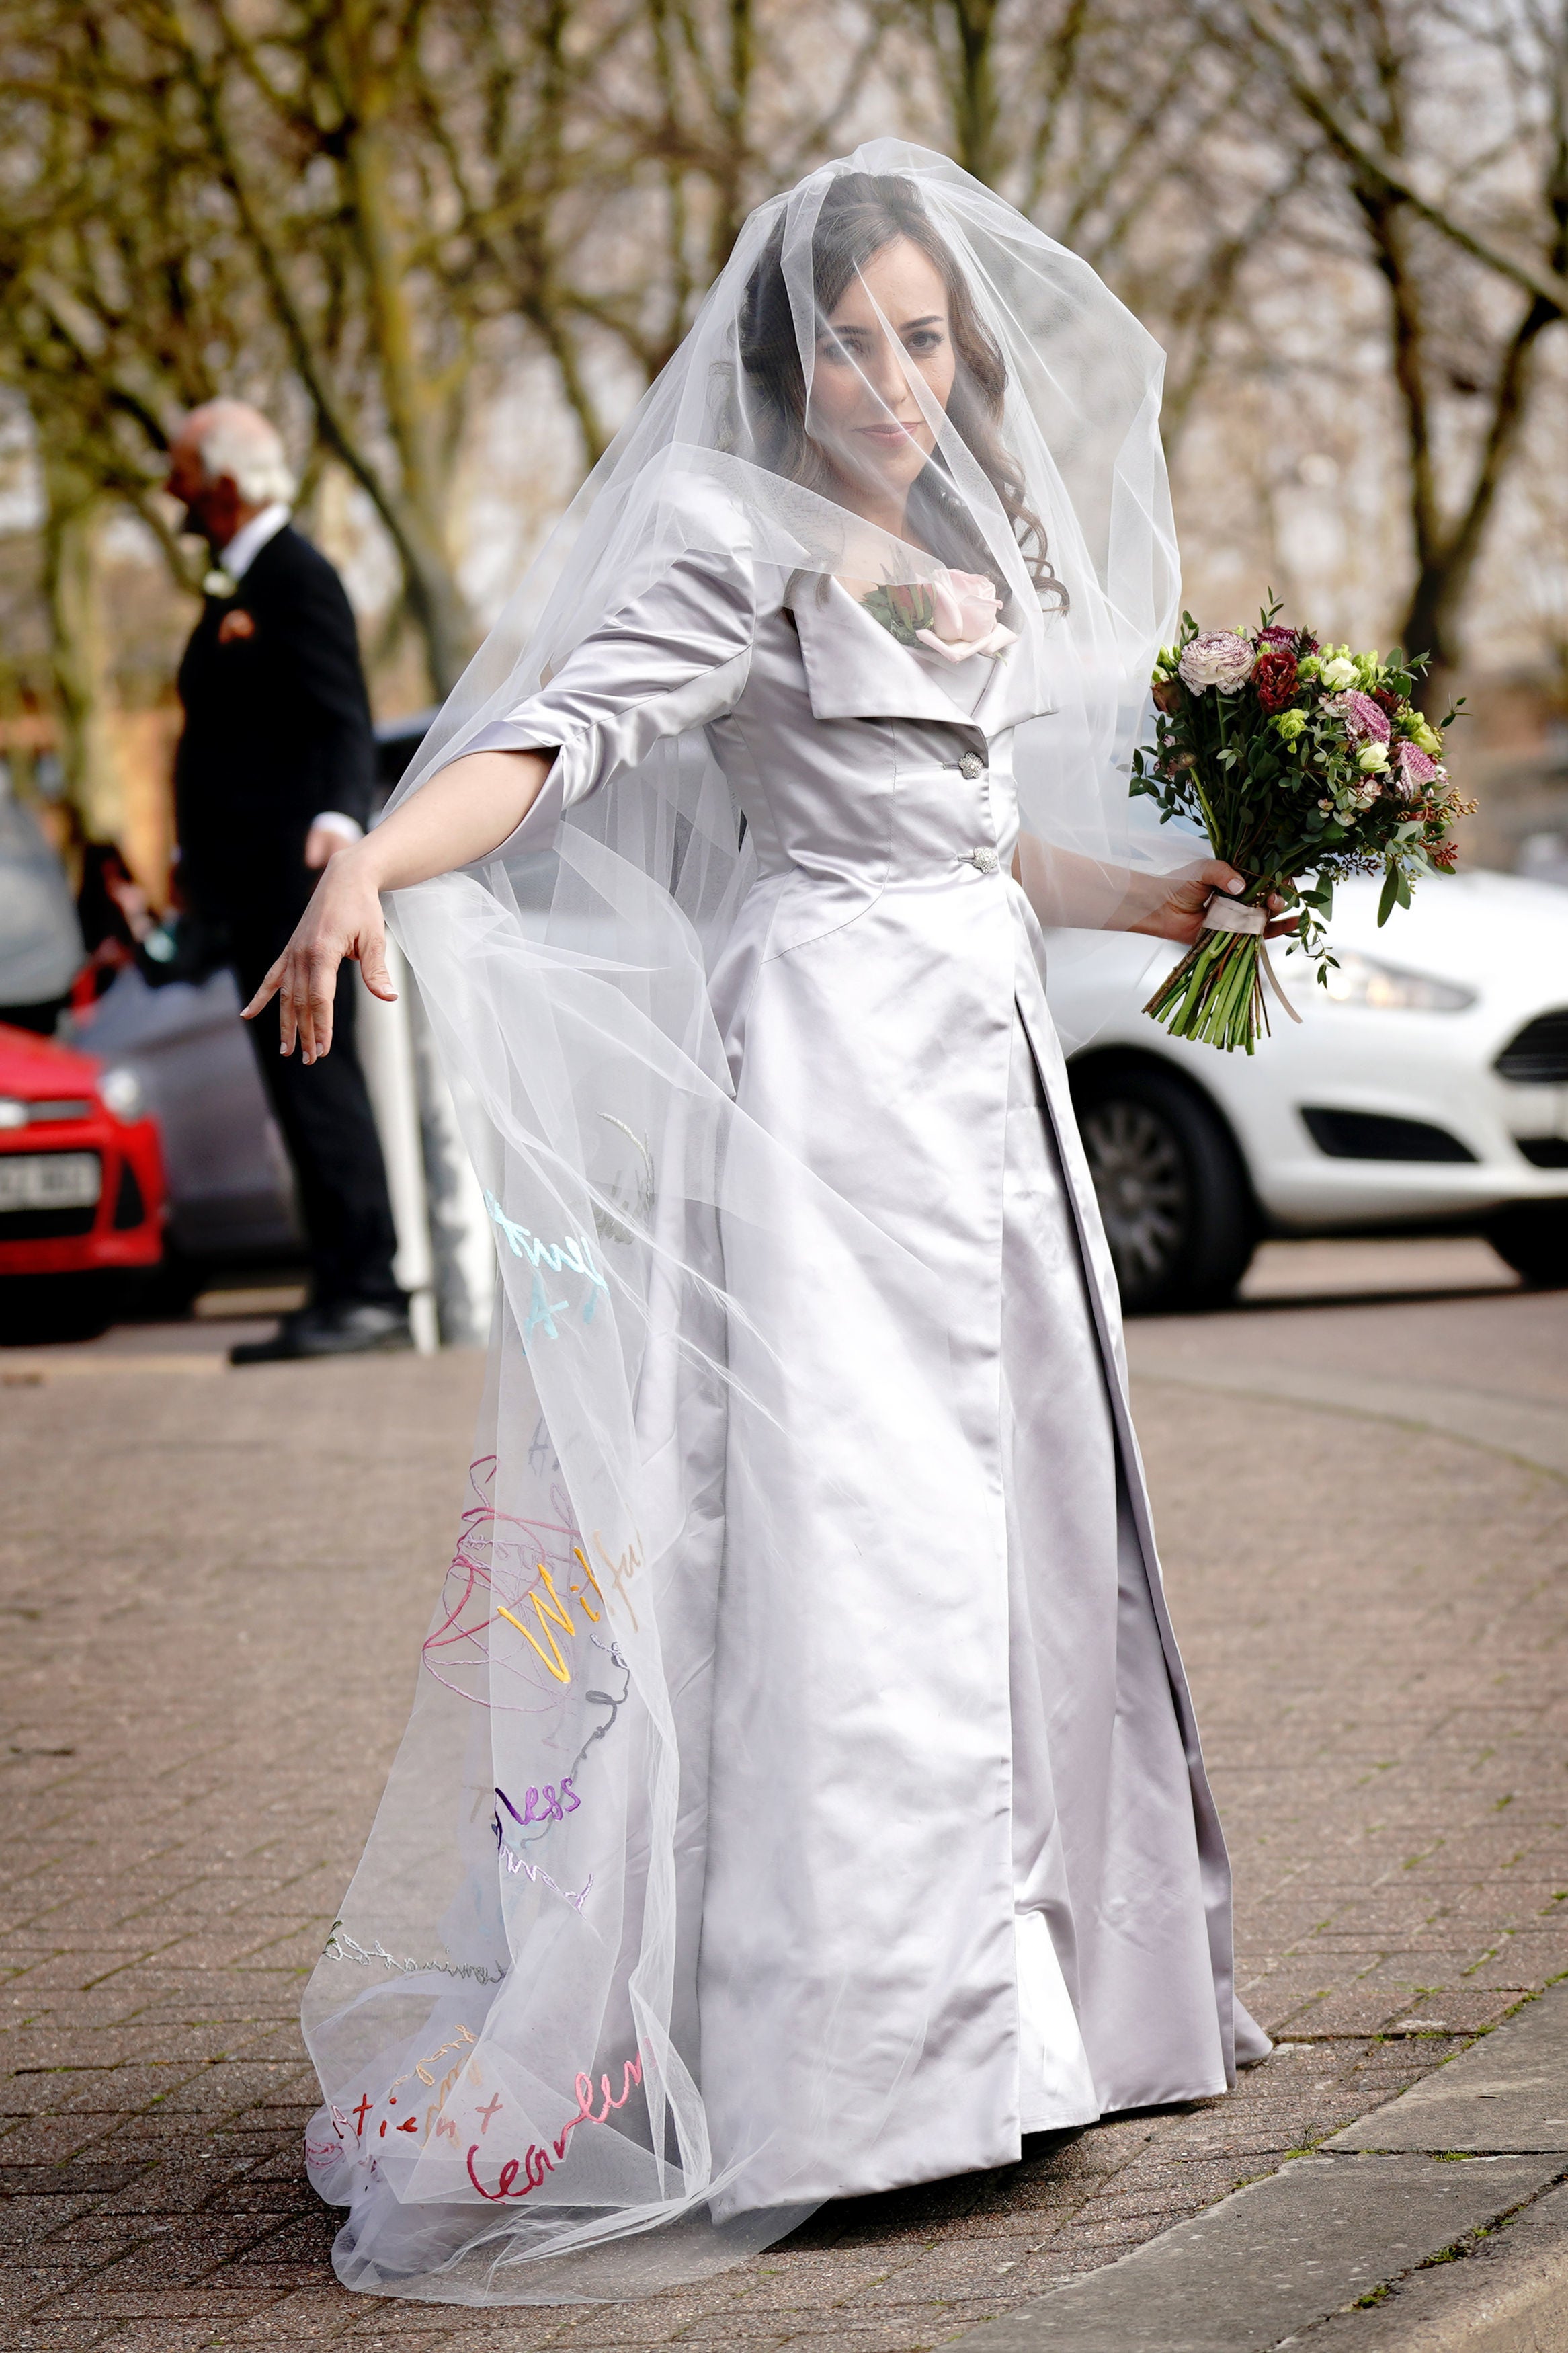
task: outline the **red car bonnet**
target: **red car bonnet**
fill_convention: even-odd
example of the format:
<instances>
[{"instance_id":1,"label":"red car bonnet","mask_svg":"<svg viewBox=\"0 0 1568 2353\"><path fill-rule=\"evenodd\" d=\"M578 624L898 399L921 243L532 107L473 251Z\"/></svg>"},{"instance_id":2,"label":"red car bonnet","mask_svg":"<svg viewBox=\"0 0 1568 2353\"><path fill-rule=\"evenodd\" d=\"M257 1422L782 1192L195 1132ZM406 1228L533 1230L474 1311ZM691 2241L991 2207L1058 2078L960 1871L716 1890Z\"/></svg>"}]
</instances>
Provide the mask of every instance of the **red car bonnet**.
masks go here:
<instances>
[{"instance_id":1,"label":"red car bonnet","mask_svg":"<svg viewBox=\"0 0 1568 2353\"><path fill-rule=\"evenodd\" d=\"M100 1069L98 1061L88 1054L25 1030L0 1024L0 1097L9 1096L33 1102L54 1099L95 1097Z\"/></svg>"}]
</instances>

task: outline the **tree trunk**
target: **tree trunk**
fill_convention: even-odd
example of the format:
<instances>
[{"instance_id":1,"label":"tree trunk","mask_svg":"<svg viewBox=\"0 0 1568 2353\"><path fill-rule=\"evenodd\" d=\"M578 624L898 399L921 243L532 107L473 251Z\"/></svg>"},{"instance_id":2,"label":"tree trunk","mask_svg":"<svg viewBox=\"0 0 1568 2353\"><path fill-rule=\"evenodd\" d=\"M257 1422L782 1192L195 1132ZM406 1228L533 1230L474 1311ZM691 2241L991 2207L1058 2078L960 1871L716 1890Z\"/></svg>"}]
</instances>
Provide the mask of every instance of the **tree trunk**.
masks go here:
<instances>
[{"instance_id":1,"label":"tree trunk","mask_svg":"<svg viewBox=\"0 0 1568 2353\"><path fill-rule=\"evenodd\" d=\"M998 0L949 0L957 50L951 81L957 159L966 171L987 185L994 185L1001 163L997 143L998 107L993 53Z\"/></svg>"},{"instance_id":2,"label":"tree trunk","mask_svg":"<svg viewBox=\"0 0 1568 2353\"><path fill-rule=\"evenodd\" d=\"M42 456L47 512L43 537L43 583L49 624L51 667L60 721L60 754L66 800L88 839L112 839L121 820L119 785L107 723L104 687L106 650L97 580L96 544L101 495L85 472L46 447Z\"/></svg>"}]
</instances>

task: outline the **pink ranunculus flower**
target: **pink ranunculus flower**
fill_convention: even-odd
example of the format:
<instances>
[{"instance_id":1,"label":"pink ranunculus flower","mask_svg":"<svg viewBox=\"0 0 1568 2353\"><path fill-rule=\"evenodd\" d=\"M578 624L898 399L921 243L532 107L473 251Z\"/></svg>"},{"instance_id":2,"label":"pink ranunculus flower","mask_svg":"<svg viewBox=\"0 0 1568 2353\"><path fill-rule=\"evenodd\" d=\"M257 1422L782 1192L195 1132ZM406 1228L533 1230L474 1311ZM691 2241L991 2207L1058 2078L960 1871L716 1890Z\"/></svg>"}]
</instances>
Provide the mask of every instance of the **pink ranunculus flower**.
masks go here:
<instances>
[{"instance_id":1,"label":"pink ranunculus flower","mask_svg":"<svg viewBox=\"0 0 1568 2353\"><path fill-rule=\"evenodd\" d=\"M930 591L934 609L933 626L915 631L919 641L948 660L956 663L981 653L996 659L1015 641L1017 634L999 622L1000 600L992 580L983 576L951 571L931 580Z\"/></svg>"},{"instance_id":2,"label":"pink ranunculus flower","mask_svg":"<svg viewBox=\"0 0 1568 2353\"><path fill-rule=\"evenodd\" d=\"M1404 797L1414 798L1423 787L1441 778L1444 773L1440 766L1415 744L1406 739L1399 744L1397 755L1398 788Z\"/></svg>"},{"instance_id":3,"label":"pink ranunculus flower","mask_svg":"<svg viewBox=\"0 0 1568 2353\"><path fill-rule=\"evenodd\" d=\"M1213 687L1226 694L1238 693L1251 674L1256 658L1252 644L1235 631L1209 631L1194 638L1182 652L1178 665L1180 675L1191 691L1197 693Z\"/></svg>"},{"instance_id":4,"label":"pink ranunculus flower","mask_svg":"<svg viewBox=\"0 0 1568 2353\"><path fill-rule=\"evenodd\" d=\"M1388 744L1391 734L1391 725L1387 715L1372 698L1356 690L1349 690L1334 699L1327 707L1344 719L1347 732L1353 741Z\"/></svg>"}]
</instances>

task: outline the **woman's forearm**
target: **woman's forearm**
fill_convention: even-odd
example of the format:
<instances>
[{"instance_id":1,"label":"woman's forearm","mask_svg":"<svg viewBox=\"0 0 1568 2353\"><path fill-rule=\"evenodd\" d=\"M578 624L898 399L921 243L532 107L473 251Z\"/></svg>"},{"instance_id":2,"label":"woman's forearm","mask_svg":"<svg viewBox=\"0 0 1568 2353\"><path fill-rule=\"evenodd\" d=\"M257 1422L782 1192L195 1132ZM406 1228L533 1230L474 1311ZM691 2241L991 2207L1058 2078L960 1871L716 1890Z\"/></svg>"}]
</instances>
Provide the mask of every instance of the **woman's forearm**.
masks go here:
<instances>
[{"instance_id":1,"label":"woman's forearm","mask_svg":"<svg viewBox=\"0 0 1568 2353\"><path fill-rule=\"evenodd\" d=\"M1224 860L1195 860L1173 872L1154 873L1047 847L1035 836L1020 834L1012 870L1043 926L1126 931L1190 944L1198 937L1207 906L1215 893L1241 894L1247 887L1244 876ZM1294 917L1268 923L1268 937L1296 928ZM1269 914L1279 916L1285 902L1276 893L1268 900Z\"/></svg>"},{"instance_id":2,"label":"woman's forearm","mask_svg":"<svg viewBox=\"0 0 1568 2353\"><path fill-rule=\"evenodd\" d=\"M534 804L553 763L554 752L483 751L464 755L440 770L372 831L352 852L363 876L376 892L403 889L468 864L495 849L512 834Z\"/></svg>"},{"instance_id":3,"label":"woman's forearm","mask_svg":"<svg viewBox=\"0 0 1568 2353\"><path fill-rule=\"evenodd\" d=\"M1042 924L1048 928L1129 929L1170 885L1164 881L1157 893L1139 888L1152 880L1127 868L1045 845L1037 837L1026 833L1020 835L1012 870Z\"/></svg>"}]
</instances>

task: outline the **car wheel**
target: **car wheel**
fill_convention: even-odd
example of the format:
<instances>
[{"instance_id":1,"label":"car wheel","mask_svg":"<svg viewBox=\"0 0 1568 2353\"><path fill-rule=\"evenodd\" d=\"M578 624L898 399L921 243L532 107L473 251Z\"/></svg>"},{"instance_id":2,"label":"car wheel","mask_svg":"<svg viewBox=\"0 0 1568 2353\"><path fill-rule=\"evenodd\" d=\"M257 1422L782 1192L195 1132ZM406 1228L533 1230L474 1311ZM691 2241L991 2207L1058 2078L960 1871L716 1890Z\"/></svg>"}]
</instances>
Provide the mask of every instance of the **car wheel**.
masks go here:
<instances>
[{"instance_id":1,"label":"car wheel","mask_svg":"<svg viewBox=\"0 0 1568 2353\"><path fill-rule=\"evenodd\" d=\"M1499 1255L1531 1286L1543 1289L1568 1288L1568 1201L1542 1201L1516 1204L1497 1213L1486 1227L1487 1237Z\"/></svg>"},{"instance_id":2,"label":"car wheel","mask_svg":"<svg viewBox=\"0 0 1568 2353\"><path fill-rule=\"evenodd\" d=\"M0 1279L0 1345L44 1345L97 1338L120 1314L124 1286L120 1275L91 1272L47 1276L11 1276Z\"/></svg>"},{"instance_id":3,"label":"car wheel","mask_svg":"<svg viewBox=\"0 0 1568 2353\"><path fill-rule=\"evenodd\" d=\"M1251 1261L1258 1236L1258 1219L1243 1164L1227 1129L1197 1091L1177 1076L1147 1062L1092 1062L1072 1073L1075 1105L1125 1309L1129 1314L1211 1308L1229 1299Z\"/></svg>"},{"instance_id":4,"label":"car wheel","mask_svg":"<svg viewBox=\"0 0 1568 2353\"><path fill-rule=\"evenodd\" d=\"M155 1267L143 1271L128 1287L127 1312L140 1321L179 1321L189 1315L193 1303L211 1278L206 1265L187 1259L172 1245L166 1245L163 1257Z\"/></svg>"}]
</instances>

